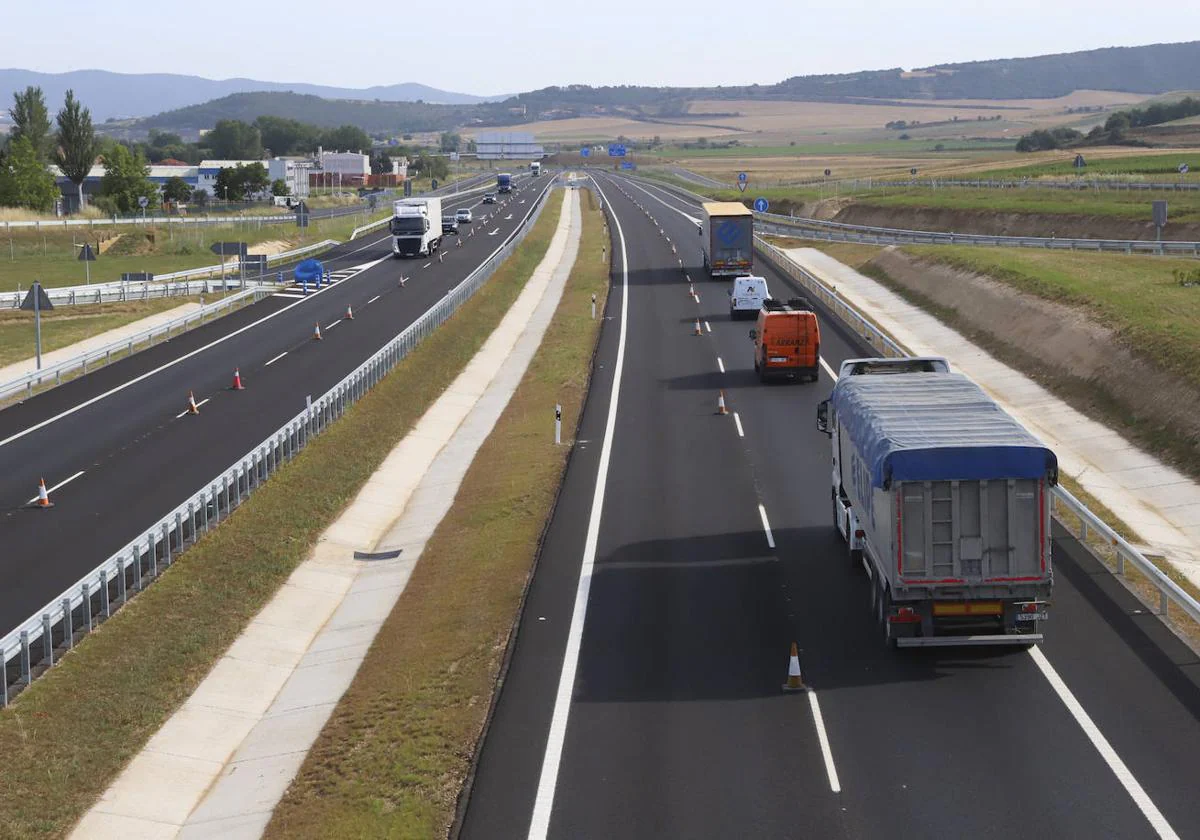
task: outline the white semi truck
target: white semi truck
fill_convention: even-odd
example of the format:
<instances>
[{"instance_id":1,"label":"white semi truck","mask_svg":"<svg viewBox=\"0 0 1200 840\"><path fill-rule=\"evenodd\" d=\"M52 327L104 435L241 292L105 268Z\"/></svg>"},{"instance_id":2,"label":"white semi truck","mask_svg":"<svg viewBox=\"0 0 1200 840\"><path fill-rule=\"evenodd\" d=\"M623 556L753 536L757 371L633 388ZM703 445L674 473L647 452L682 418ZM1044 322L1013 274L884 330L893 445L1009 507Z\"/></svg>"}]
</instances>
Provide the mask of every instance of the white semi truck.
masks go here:
<instances>
[{"instance_id":1,"label":"white semi truck","mask_svg":"<svg viewBox=\"0 0 1200 840\"><path fill-rule=\"evenodd\" d=\"M393 257L398 258L409 256L428 256L439 248L443 232L441 217L441 199L437 196L396 200L393 205L393 216L389 224L389 230L393 239Z\"/></svg>"},{"instance_id":2,"label":"white semi truck","mask_svg":"<svg viewBox=\"0 0 1200 840\"><path fill-rule=\"evenodd\" d=\"M530 173L531 177L535 178L541 175L541 163L536 161L530 163Z\"/></svg>"},{"instance_id":3,"label":"white semi truck","mask_svg":"<svg viewBox=\"0 0 1200 840\"><path fill-rule=\"evenodd\" d=\"M832 512L834 524L847 543L848 561L864 567L872 582L871 608L886 641L892 646L1027 645L1041 642L1053 583L1051 559L1051 491L1057 480L1057 457L965 376L951 372L944 358L928 358L858 359L843 362L832 396L818 407L817 428L832 437Z\"/></svg>"}]
</instances>

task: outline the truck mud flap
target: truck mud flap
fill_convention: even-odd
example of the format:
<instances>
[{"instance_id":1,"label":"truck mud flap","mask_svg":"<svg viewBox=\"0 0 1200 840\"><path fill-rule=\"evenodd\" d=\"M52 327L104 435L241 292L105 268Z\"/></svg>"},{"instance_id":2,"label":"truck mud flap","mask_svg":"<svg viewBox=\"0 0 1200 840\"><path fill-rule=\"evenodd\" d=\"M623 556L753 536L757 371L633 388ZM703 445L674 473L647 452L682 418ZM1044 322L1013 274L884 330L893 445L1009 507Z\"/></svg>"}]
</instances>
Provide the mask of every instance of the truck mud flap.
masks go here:
<instances>
[{"instance_id":1,"label":"truck mud flap","mask_svg":"<svg viewBox=\"0 0 1200 840\"><path fill-rule=\"evenodd\" d=\"M1023 634L1019 635L998 634L994 635L948 636L901 638L894 639L897 647L932 647L1022 645L1039 644L1044 640L1043 634Z\"/></svg>"}]
</instances>

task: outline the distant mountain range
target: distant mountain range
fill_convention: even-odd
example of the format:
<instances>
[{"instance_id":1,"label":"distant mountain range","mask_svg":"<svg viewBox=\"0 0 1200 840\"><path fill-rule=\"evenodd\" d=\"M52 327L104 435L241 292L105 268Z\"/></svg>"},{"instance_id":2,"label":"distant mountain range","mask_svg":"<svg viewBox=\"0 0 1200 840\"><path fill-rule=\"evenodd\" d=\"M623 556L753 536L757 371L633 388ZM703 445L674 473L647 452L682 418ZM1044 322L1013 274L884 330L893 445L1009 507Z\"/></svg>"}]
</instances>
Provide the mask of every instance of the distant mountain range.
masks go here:
<instances>
[{"instance_id":1,"label":"distant mountain range","mask_svg":"<svg viewBox=\"0 0 1200 840\"><path fill-rule=\"evenodd\" d=\"M19 69L0 69L0 106L6 110L12 101L12 93L32 85L42 87L52 114L60 107L66 90L73 89L77 97L91 109L93 119L99 123L111 118L143 117L209 101L237 93L268 91L315 95L326 99L392 102L418 102L445 104L472 104L503 99L508 97L482 97L440 90L419 83L406 83L355 89L300 83L280 83L241 78L218 80L179 74L127 74L98 70L85 70L62 73L44 73Z\"/></svg>"}]
</instances>

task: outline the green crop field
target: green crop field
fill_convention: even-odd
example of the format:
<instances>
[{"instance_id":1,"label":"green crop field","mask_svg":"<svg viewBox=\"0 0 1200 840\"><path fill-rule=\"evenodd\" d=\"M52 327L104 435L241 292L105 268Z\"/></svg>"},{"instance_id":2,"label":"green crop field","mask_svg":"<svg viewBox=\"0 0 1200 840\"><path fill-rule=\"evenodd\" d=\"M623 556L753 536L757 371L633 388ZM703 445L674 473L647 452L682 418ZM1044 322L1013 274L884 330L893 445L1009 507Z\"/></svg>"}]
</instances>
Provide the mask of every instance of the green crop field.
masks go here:
<instances>
[{"instance_id":1,"label":"green crop field","mask_svg":"<svg viewBox=\"0 0 1200 840\"><path fill-rule=\"evenodd\" d=\"M1193 150L1182 150L1175 154L1149 154L1120 157L1088 158L1088 149L1079 149L1078 153L1083 154L1087 163L1086 168L1076 169L1073 165L1075 151L1066 153L1062 160L1048 162L1044 161L1025 166L1009 166L975 172L963 177L974 178L996 178L1000 179L1053 177L1064 178L1076 177L1085 178L1100 176L1146 176L1143 180L1161 180L1200 183L1200 152ZM1188 175L1180 176L1178 166L1183 163L1188 164L1190 171Z\"/></svg>"}]
</instances>

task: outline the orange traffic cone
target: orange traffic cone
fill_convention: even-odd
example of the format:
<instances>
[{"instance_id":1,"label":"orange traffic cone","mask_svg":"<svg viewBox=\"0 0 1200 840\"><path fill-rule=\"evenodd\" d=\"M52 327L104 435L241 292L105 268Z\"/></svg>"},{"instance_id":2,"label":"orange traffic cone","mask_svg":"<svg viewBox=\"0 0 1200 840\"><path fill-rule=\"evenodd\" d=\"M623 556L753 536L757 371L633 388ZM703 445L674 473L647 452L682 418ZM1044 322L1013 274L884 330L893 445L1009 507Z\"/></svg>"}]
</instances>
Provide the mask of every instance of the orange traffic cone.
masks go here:
<instances>
[{"instance_id":1,"label":"orange traffic cone","mask_svg":"<svg viewBox=\"0 0 1200 840\"><path fill-rule=\"evenodd\" d=\"M38 496L33 506L44 509L55 506L49 499L45 483L42 477L39 481Z\"/></svg>"},{"instance_id":2,"label":"orange traffic cone","mask_svg":"<svg viewBox=\"0 0 1200 840\"><path fill-rule=\"evenodd\" d=\"M702 330L700 321L698 318L695 320L694 331L694 335L698 336L702 335Z\"/></svg>"},{"instance_id":3,"label":"orange traffic cone","mask_svg":"<svg viewBox=\"0 0 1200 840\"><path fill-rule=\"evenodd\" d=\"M233 379L232 390L244 390L244 386L240 377L240 369L235 368L234 378Z\"/></svg>"},{"instance_id":4,"label":"orange traffic cone","mask_svg":"<svg viewBox=\"0 0 1200 840\"><path fill-rule=\"evenodd\" d=\"M802 682L797 643L793 642L791 646L787 680L782 687L783 691L788 692L800 692L807 691L808 687Z\"/></svg>"},{"instance_id":5,"label":"orange traffic cone","mask_svg":"<svg viewBox=\"0 0 1200 840\"><path fill-rule=\"evenodd\" d=\"M352 311L352 307L348 304L345 317L346 320L353 320L354 316Z\"/></svg>"},{"instance_id":6,"label":"orange traffic cone","mask_svg":"<svg viewBox=\"0 0 1200 840\"><path fill-rule=\"evenodd\" d=\"M319 325L319 323L315 323L314 328L313 340L322 340L322 337Z\"/></svg>"},{"instance_id":7,"label":"orange traffic cone","mask_svg":"<svg viewBox=\"0 0 1200 840\"><path fill-rule=\"evenodd\" d=\"M187 413L195 415L199 413L199 408L195 400L193 391L189 391L189 396Z\"/></svg>"},{"instance_id":8,"label":"orange traffic cone","mask_svg":"<svg viewBox=\"0 0 1200 840\"><path fill-rule=\"evenodd\" d=\"M718 415L727 415L728 413L725 401L723 390L720 390L718 399L717 412Z\"/></svg>"}]
</instances>

